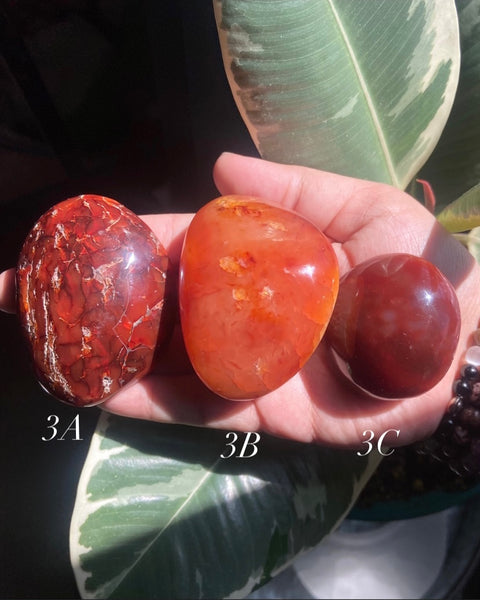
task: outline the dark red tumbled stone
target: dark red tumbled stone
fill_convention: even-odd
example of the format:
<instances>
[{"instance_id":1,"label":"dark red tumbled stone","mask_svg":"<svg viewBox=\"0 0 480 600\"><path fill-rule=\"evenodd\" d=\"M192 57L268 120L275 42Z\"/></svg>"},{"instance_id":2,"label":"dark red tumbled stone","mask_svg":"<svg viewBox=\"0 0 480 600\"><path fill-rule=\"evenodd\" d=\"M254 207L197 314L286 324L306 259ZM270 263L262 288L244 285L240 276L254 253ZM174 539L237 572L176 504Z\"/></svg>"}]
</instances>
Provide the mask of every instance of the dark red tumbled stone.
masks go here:
<instances>
[{"instance_id":1,"label":"dark red tumbled stone","mask_svg":"<svg viewBox=\"0 0 480 600\"><path fill-rule=\"evenodd\" d=\"M339 359L339 364L356 384L371 394L383 398L398 399L422 394L439 382L452 364L459 337L460 327L460 308L453 286L434 265L422 258L406 254L390 254L377 257L356 266L341 279L338 297L327 332L327 339Z\"/></svg>"},{"instance_id":2,"label":"dark red tumbled stone","mask_svg":"<svg viewBox=\"0 0 480 600\"><path fill-rule=\"evenodd\" d=\"M86 406L101 403L127 384L142 377L149 371L157 345L165 333L163 327L166 279L169 261L165 250L145 223L126 207L109 198L93 195L81 195L55 205L38 220L25 240L17 266L17 286L18 312L31 352L38 377L43 386L58 399L77 406Z\"/></svg>"}]
</instances>

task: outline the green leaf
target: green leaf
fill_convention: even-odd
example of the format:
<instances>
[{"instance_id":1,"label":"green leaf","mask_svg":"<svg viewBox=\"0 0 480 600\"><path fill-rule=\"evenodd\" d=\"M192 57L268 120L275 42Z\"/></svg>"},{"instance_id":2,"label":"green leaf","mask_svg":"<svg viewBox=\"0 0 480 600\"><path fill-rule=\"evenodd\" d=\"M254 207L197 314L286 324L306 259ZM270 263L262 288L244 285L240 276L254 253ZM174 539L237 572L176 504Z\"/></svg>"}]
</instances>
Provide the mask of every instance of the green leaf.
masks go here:
<instances>
[{"instance_id":1,"label":"green leaf","mask_svg":"<svg viewBox=\"0 0 480 600\"><path fill-rule=\"evenodd\" d=\"M468 249L475 258L478 263L480 263L480 226L472 229L469 233L467 239L467 245Z\"/></svg>"},{"instance_id":2,"label":"green leaf","mask_svg":"<svg viewBox=\"0 0 480 600\"><path fill-rule=\"evenodd\" d=\"M341 451L285 441L262 435L256 455L250 458L220 459L221 454L230 454L233 435L226 437L226 432L161 424L105 415L99 421L80 480L71 525L71 558L79 589L83 598L207 598L242 597L288 564L298 553L315 545L341 521L378 463L378 453L369 459L358 457L354 451ZM244 441L244 435L239 433L238 450ZM245 455L254 453L251 445Z\"/></svg>"},{"instance_id":3,"label":"green leaf","mask_svg":"<svg viewBox=\"0 0 480 600\"><path fill-rule=\"evenodd\" d=\"M461 66L459 84L452 111L444 131L435 150L422 171L421 177L430 181L435 191L438 206L443 207L480 181L480 13L480 0L459 0L457 4L461 44Z\"/></svg>"},{"instance_id":4,"label":"green leaf","mask_svg":"<svg viewBox=\"0 0 480 600\"><path fill-rule=\"evenodd\" d=\"M265 158L279 162L299 164L405 187L430 155L438 140L449 114L457 86L460 60L457 15L453 0L214 0L217 24L225 68L237 106L261 155Z\"/></svg>"},{"instance_id":5,"label":"green leaf","mask_svg":"<svg viewBox=\"0 0 480 600\"><path fill-rule=\"evenodd\" d=\"M476 227L480 226L480 182L453 202L448 205L438 214L437 218L444 227L451 232L458 232L467 231Z\"/></svg>"}]
</instances>

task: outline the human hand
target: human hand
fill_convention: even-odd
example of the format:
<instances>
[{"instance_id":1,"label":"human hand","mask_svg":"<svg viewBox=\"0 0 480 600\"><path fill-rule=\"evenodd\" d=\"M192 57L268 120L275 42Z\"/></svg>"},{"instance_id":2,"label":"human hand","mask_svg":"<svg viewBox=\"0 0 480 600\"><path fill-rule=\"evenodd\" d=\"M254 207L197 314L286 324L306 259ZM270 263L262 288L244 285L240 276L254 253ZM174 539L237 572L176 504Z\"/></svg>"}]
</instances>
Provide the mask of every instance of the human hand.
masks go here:
<instances>
[{"instance_id":1,"label":"human hand","mask_svg":"<svg viewBox=\"0 0 480 600\"><path fill-rule=\"evenodd\" d=\"M215 164L214 178L220 194L243 194L261 197L266 201L297 211L318 226L332 241L342 274L358 263L381 254L399 252L421 255L439 267L455 286L461 308L462 326L458 349L450 370L434 388L421 396L397 401L383 401L370 398L351 385L334 366L328 346L323 342L302 370L282 387L260 398L249 401L228 401L213 394L200 381L193 371L183 345L180 324L176 324L172 340L162 360L147 377L123 390L100 406L105 410L130 417L234 430L252 431L256 430L287 438L336 446L356 447L362 443L367 428L378 435L389 429L401 430L394 443L403 445L426 437L435 429L451 397L451 388L470 334L477 328L479 315L476 294L480 286L480 268L468 252L441 228L433 216L413 198L389 186L299 167L281 165L225 153ZM166 248L173 264L177 269L184 234L193 215L150 215L143 218ZM11 269L0 276L0 307L11 310L13 306L13 278Z\"/></svg>"}]
</instances>

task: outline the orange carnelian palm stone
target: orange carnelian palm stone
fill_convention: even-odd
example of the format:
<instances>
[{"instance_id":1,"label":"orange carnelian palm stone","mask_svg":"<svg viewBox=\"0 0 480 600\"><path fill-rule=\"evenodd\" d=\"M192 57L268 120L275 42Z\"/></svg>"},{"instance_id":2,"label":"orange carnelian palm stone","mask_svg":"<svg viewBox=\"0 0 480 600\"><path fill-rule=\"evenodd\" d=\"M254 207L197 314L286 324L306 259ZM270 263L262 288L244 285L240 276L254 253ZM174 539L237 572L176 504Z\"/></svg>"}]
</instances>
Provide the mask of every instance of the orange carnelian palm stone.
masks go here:
<instances>
[{"instance_id":1,"label":"orange carnelian palm stone","mask_svg":"<svg viewBox=\"0 0 480 600\"><path fill-rule=\"evenodd\" d=\"M79 406L92 405L105 400L127 384L140 378L149 371L157 345L167 331L164 326L165 283L169 261L164 249L144 222L118 202L101 196L81 195L55 205L37 221L24 243L17 268L18 312L31 352L39 380L48 391L62 401Z\"/></svg>"},{"instance_id":2,"label":"orange carnelian palm stone","mask_svg":"<svg viewBox=\"0 0 480 600\"><path fill-rule=\"evenodd\" d=\"M226 196L208 203L194 217L186 235L180 263L180 303L182 330L188 354L198 375L208 387L221 396L231 399L247 399L260 396L277 388L298 372L315 350L325 331L332 312L338 289L338 267L335 253L327 238L312 224L293 212L263 203L256 198L241 196Z\"/></svg>"}]
</instances>

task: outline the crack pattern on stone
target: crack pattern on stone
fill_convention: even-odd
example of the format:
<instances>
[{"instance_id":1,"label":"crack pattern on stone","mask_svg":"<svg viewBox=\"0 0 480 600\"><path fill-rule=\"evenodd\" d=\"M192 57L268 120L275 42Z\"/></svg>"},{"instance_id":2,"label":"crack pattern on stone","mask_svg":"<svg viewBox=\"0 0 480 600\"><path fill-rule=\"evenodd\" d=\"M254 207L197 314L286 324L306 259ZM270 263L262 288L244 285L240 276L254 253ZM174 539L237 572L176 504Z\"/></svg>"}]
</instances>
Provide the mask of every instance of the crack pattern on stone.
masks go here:
<instances>
[{"instance_id":1,"label":"crack pattern on stone","mask_svg":"<svg viewBox=\"0 0 480 600\"><path fill-rule=\"evenodd\" d=\"M42 216L33 227L23 246L17 268L18 309L39 379L45 389L61 400L76 405L89 405L101 402L135 379L142 377L149 371L157 345L162 334L161 325L165 304L165 292L168 258L164 249L147 225L132 212L114 200L99 196L83 195L59 203Z\"/></svg>"}]
</instances>

